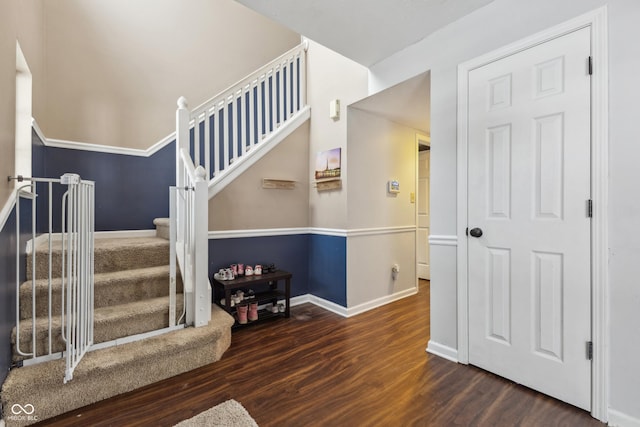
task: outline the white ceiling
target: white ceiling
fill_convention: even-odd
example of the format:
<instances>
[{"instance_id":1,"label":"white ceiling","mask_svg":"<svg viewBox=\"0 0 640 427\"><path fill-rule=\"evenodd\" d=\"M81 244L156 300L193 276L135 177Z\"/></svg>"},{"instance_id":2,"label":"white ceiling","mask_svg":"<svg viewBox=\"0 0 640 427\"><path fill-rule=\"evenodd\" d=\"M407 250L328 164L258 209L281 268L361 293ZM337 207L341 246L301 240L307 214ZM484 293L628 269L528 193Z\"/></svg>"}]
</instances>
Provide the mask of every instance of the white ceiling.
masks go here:
<instances>
[{"instance_id":1,"label":"white ceiling","mask_svg":"<svg viewBox=\"0 0 640 427\"><path fill-rule=\"evenodd\" d=\"M493 1L494 0L236 0L252 9L325 46L367 67L372 65L413 44L450 23Z\"/></svg>"}]
</instances>

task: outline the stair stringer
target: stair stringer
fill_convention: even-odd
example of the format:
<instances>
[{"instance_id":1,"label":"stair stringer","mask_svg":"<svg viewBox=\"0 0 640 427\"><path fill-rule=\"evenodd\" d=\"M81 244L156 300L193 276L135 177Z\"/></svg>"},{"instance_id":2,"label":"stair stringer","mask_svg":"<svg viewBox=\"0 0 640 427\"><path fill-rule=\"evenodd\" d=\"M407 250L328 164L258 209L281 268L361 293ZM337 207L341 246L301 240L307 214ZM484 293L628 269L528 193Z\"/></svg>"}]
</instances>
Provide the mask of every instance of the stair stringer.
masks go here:
<instances>
[{"instance_id":1,"label":"stair stringer","mask_svg":"<svg viewBox=\"0 0 640 427\"><path fill-rule=\"evenodd\" d=\"M212 198L263 157L309 119L311 115L311 110L309 106L305 106L298 112L281 124L278 129L266 137L250 151L243 155L217 176L210 180L208 186L208 198Z\"/></svg>"}]
</instances>

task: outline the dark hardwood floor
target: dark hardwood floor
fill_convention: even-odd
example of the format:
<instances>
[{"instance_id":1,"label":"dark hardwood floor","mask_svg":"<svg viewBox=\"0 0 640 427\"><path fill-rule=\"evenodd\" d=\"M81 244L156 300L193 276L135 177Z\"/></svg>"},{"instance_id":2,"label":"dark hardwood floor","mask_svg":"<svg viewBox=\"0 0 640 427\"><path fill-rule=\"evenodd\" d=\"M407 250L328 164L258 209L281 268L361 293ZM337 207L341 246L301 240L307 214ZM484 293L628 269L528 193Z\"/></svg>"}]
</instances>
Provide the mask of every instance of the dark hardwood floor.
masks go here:
<instances>
[{"instance_id":1,"label":"dark hardwood floor","mask_svg":"<svg viewBox=\"0 0 640 427\"><path fill-rule=\"evenodd\" d=\"M471 366L456 364L425 352L429 334L429 282L421 281L420 292L416 295L347 319L309 304L293 307L291 319L281 319L234 331L231 347L219 362L132 392L112 398L41 423L52 426L170 426L231 398L240 402L261 426L507 426L577 426L600 425L588 413Z\"/></svg>"}]
</instances>

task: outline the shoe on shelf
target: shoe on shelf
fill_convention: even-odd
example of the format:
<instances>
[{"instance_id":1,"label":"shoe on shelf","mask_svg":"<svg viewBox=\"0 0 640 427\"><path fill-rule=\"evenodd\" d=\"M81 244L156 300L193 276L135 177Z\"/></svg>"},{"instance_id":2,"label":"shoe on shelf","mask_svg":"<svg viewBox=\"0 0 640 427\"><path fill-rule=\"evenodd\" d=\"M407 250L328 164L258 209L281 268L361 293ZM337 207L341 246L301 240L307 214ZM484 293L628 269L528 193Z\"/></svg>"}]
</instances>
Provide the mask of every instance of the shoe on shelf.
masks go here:
<instances>
[{"instance_id":1,"label":"shoe on shelf","mask_svg":"<svg viewBox=\"0 0 640 427\"><path fill-rule=\"evenodd\" d=\"M248 307L245 303L244 305L239 305L237 308L237 316L239 324L246 324L247 322Z\"/></svg>"},{"instance_id":2,"label":"shoe on shelf","mask_svg":"<svg viewBox=\"0 0 640 427\"><path fill-rule=\"evenodd\" d=\"M248 321L253 321L258 320L258 306L257 302L253 302L249 304L248 317Z\"/></svg>"}]
</instances>

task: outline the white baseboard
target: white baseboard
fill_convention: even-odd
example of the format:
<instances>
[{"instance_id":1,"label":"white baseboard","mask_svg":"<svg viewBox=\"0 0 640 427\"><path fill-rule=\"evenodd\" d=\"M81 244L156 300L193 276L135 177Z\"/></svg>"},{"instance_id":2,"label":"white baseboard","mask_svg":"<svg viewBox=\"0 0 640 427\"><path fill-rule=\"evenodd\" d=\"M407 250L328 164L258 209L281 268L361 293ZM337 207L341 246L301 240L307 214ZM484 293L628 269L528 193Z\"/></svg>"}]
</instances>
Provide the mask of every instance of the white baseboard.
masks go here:
<instances>
[{"instance_id":1,"label":"white baseboard","mask_svg":"<svg viewBox=\"0 0 640 427\"><path fill-rule=\"evenodd\" d=\"M309 302L326 310L330 311L343 317L349 317L348 314L347 308L340 305L316 296L309 294Z\"/></svg>"},{"instance_id":2,"label":"white baseboard","mask_svg":"<svg viewBox=\"0 0 640 427\"><path fill-rule=\"evenodd\" d=\"M425 350L429 353L457 363L458 363L458 353L456 349L438 343L431 340L429 340L427 349Z\"/></svg>"},{"instance_id":3,"label":"white baseboard","mask_svg":"<svg viewBox=\"0 0 640 427\"><path fill-rule=\"evenodd\" d=\"M351 317L376 308L395 301L416 294L418 289L412 288L407 290L373 300L354 307L348 308L316 296L311 294L307 294L291 298L290 303L292 307L298 305L306 303L311 303L319 307L327 310L346 318Z\"/></svg>"},{"instance_id":4,"label":"white baseboard","mask_svg":"<svg viewBox=\"0 0 640 427\"><path fill-rule=\"evenodd\" d=\"M631 416L621 412L613 409L608 409L608 425L618 427L640 427L640 419Z\"/></svg>"},{"instance_id":5,"label":"white baseboard","mask_svg":"<svg viewBox=\"0 0 640 427\"><path fill-rule=\"evenodd\" d=\"M132 230L110 231L101 231L95 232L95 239L110 238L131 238L156 237L156 229L149 229L147 230Z\"/></svg>"},{"instance_id":6,"label":"white baseboard","mask_svg":"<svg viewBox=\"0 0 640 427\"><path fill-rule=\"evenodd\" d=\"M347 317L351 317L365 312L398 300L414 295L418 292L417 288L413 287L412 288L389 295L378 298L358 305L353 307L347 308Z\"/></svg>"},{"instance_id":7,"label":"white baseboard","mask_svg":"<svg viewBox=\"0 0 640 427\"><path fill-rule=\"evenodd\" d=\"M293 297L290 298L290 306L292 307L306 303L308 303L312 301L310 299L311 295L309 294Z\"/></svg>"},{"instance_id":8,"label":"white baseboard","mask_svg":"<svg viewBox=\"0 0 640 427\"><path fill-rule=\"evenodd\" d=\"M130 230L108 231L99 231L95 232L94 237L95 239L118 238L133 238L156 237L156 229L150 229L148 230ZM49 233L44 233L35 238L36 245L37 245L48 240ZM33 239L29 239L26 244L26 251L28 254L32 252L33 244ZM61 241L61 233L52 233L52 242Z\"/></svg>"}]
</instances>

